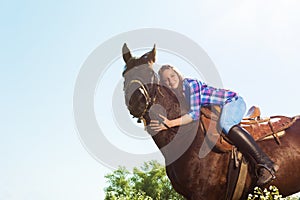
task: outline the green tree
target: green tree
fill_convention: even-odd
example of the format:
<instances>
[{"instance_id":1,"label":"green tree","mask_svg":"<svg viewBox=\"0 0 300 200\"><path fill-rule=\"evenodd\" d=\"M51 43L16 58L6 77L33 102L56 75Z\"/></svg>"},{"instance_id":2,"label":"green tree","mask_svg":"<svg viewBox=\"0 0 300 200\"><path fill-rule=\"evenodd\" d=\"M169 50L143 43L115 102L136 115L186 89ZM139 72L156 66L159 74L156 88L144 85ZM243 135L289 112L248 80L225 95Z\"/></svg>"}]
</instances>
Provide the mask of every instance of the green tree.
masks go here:
<instances>
[{"instance_id":1,"label":"green tree","mask_svg":"<svg viewBox=\"0 0 300 200\"><path fill-rule=\"evenodd\" d=\"M109 186L104 189L106 195L104 200L157 200L174 199L183 200L184 198L180 195L173 189L169 180L166 175L165 168L160 164L156 161L151 161L149 162L145 162L143 166L139 168L134 168L132 173L128 171L125 167L120 167L111 174L107 174L105 177Z\"/></svg>"}]
</instances>

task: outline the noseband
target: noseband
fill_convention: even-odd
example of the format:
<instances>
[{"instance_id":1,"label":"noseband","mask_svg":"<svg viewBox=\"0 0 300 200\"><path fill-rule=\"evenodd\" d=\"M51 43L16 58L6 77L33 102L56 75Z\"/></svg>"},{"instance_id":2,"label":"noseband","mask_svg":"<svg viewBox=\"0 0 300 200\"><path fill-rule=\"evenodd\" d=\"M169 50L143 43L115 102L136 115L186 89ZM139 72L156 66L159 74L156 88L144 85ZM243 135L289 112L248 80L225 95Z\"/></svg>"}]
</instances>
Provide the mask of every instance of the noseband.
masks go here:
<instances>
[{"instance_id":1,"label":"noseband","mask_svg":"<svg viewBox=\"0 0 300 200\"><path fill-rule=\"evenodd\" d=\"M138 119L139 124L142 120L145 124L144 114L145 115L151 106L155 102L156 98L156 93L152 99L149 92L145 86L141 81L137 79L132 79L124 89L125 92L132 84L136 83L140 86L138 88L141 93L144 97L146 101L146 103L143 111L140 116L134 116L138 118ZM151 82L152 86L155 81L153 80L157 80L154 75L153 79L152 77L152 84ZM153 90L156 91L156 89Z\"/></svg>"}]
</instances>

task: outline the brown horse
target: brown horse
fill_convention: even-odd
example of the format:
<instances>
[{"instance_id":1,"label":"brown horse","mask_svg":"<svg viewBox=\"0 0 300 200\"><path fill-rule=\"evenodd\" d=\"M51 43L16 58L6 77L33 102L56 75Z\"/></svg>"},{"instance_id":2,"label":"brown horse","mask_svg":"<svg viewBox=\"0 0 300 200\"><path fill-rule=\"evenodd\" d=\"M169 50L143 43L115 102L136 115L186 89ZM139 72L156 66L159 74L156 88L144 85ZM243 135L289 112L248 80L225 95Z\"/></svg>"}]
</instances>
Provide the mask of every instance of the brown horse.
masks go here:
<instances>
[{"instance_id":1,"label":"brown horse","mask_svg":"<svg viewBox=\"0 0 300 200\"><path fill-rule=\"evenodd\" d=\"M229 159L231 154L227 152L223 153L213 149L204 157L199 156L200 149L205 139L204 131L197 121L180 127L171 128L157 133L152 132L150 128L147 130L164 156L166 163L166 172L175 190L187 199L196 200L206 199L215 200L225 199ZM122 50L126 67L123 73L124 79L124 84L125 102L131 114L144 122L145 126L149 125L151 119L159 119L158 113L162 113L170 119L174 119L187 112L187 107L181 95L177 96L172 92L166 88L160 85L157 76L152 67L152 63L154 63L156 51L155 47L149 52L138 58L133 56L125 43ZM282 195L286 196L296 193L300 191L300 120L298 118L286 131L286 135L280 139L282 145L278 145L274 140L265 140L258 143L261 147L280 167L275 179L270 184L276 186ZM248 193L253 191L257 179L254 172L254 166L250 164L248 167L248 172L245 185L241 199L245 199Z\"/></svg>"}]
</instances>

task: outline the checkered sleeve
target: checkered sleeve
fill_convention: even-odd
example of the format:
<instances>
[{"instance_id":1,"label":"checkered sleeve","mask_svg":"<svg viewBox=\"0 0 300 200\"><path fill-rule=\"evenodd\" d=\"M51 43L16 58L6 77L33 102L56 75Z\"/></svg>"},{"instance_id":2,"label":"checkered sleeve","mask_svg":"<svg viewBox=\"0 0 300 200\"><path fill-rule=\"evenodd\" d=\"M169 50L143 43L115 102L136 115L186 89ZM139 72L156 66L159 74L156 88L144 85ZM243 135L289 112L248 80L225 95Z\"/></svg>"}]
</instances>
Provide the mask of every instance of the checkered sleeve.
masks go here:
<instances>
[{"instance_id":1,"label":"checkered sleeve","mask_svg":"<svg viewBox=\"0 0 300 200\"><path fill-rule=\"evenodd\" d=\"M187 88L188 86L190 91L189 93L189 97L185 97L188 98L189 98L190 105L190 109L188 113L194 121L198 120L200 116L201 100L200 92L201 90L200 86L201 88L200 82L199 84L197 80L193 80L191 79L187 81Z\"/></svg>"},{"instance_id":2,"label":"checkered sleeve","mask_svg":"<svg viewBox=\"0 0 300 200\"><path fill-rule=\"evenodd\" d=\"M185 79L184 82L184 90L186 98L190 106L190 109L188 113L194 121L199 119L200 117L200 113L201 105L218 105L222 106L230 101L238 95L234 92L229 90L216 88L209 86L202 82L195 79Z\"/></svg>"}]
</instances>

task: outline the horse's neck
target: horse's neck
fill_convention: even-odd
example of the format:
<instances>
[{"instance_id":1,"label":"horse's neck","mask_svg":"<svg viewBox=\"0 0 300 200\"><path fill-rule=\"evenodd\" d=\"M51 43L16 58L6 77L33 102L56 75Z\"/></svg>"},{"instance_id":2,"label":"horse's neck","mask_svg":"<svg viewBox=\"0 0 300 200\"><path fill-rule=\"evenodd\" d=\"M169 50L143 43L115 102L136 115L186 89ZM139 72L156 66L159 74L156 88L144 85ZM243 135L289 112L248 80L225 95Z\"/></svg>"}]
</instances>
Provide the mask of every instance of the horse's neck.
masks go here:
<instances>
[{"instance_id":1,"label":"horse's neck","mask_svg":"<svg viewBox=\"0 0 300 200\"><path fill-rule=\"evenodd\" d=\"M152 136L155 142L159 149L160 149L170 144L175 145L173 146L180 149L184 149L191 151L199 152L200 147L204 139L204 135L200 126L199 120L194 122L180 127L173 127L167 130L157 133L151 134L149 128L148 131ZM156 99L155 103L160 105L157 109L153 108L152 110L155 111L155 115L161 114L165 115L167 114L168 119L174 119L180 117L182 114L187 113L187 105L183 95L181 96L176 96L173 92L168 89L164 87L160 87L156 93Z\"/></svg>"},{"instance_id":2,"label":"horse's neck","mask_svg":"<svg viewBox=\"0 0 300 200\"><path fill-rule=\"evenodd\" d=\"M153 138L158 147L161 148L167 145L174 139L177 134L184 135L186 134L186 137L181 138L184 142L189 141L191 142L189 146L190 146L189 150L199 153L201 151L213 151L217 150L211 147L210 148L210 144L205 143L206 139L205 138L204 130L200 121L195 121L190 124L179 127L174 127L168 130L160 132L160 133L155 135ZM161 105L163 108L163 114L167 113L168 119L174 119L179 117L184 114L188 112L188 107L184 96L176 95L169 89L165 87L159 87L157 93L156 103ZM217 154L220 151L216 151ZM161 110L157 111L160 112Z\"/></svg>"},{"instance_id":3,"label":"horse's neck","mask_svg":"<svg viewBox=\"0 0 300 200\"><path fill-rule=\"evenodd\" d=\"M158 90L158 102L165 110L167 114L169 119L173 119L177 118L186 113L187 113L188 109L188 106L184 96L182 95L184 94L176 94L172 91L169 89L165 87L159 87Z\"/></svg>"},{"instance_id":4,"label":"horse's neck","mask_svg":"<svg viewBox=\"0 0 300 200\"><path fill-rule=\"evenodd\" d=\"M162 153L165 159L167 164L173 163L177 165L181 165L185 166L190 164L190 162L197 162L202 170L206 170L210 167L211 163L215 163L217 159L219 161L228 158L228 155L224 157L225 154L220 154L222 153L216 151L208 145L204 143L205 140L205 136L201 128L197 126L197 122L194 122L194 124L191 123L189 127L181 128L174 130L166 130L161 132L153 137L156 144ZM225 166L224 169L228 169Z\"/></svg>"}]
</instances>

